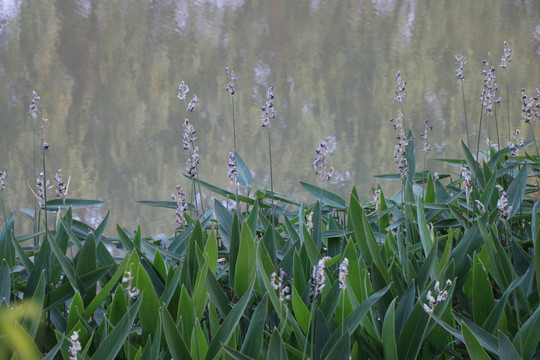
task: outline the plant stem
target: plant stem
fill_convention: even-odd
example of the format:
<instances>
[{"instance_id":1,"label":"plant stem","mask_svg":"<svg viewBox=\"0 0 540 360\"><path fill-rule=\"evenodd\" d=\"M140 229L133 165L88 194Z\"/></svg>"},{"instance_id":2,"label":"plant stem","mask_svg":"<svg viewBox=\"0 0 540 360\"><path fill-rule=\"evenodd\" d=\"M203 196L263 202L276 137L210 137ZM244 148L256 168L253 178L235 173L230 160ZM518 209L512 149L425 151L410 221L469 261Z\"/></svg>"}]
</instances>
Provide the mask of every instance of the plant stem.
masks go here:
<instances>
[{"instance_id":1,"label":"plant stem","mask_svg":"<svg viewBox=\"0 0 540 360\"><path fill-rule=\"evenodd\" d=\"M478 134L477 145L476 160L478 163L479 159L480 139L481 133L482 123L484 106L482 103L480 118Z\"/></svg>"},{"instance_id":2,"label":"plant stem","mask_svg":"<svg viewBox=\"0 0 540 360\"><path fill-rule=\"evenodd\" d=\"M466 129L466 134L467 146L470 150L469 136L468 121L466 108L466 104L464 91L464 87L463 80L461 80L462 95L463 101L464 114Z\"/></svg>"},{"instance_id":3,"label":"plant stem","mask_svg":"<svg viewBox=\"0 0 540 360\"><path fill-rule=\"evenodd\" d=\"M276 213L275 215L274 195L273 179L272 162L271 141L270 129L271 128L267 127L268 139L269 158L270 166L270 176L271 192L271 196L272 216L273 220L272 223L274 223Z\"/></svg>"},{"instance_id":4,"label":"plant stem","mask_svg":"<svg viewBox=\"0 0 540 360\"><path fill-rule=\"evenodd\" d=\"M233 147L235 163L234 164L235 168L238 169L237 164L237 159L236 161L237 156L236 135L235 115L234 106L234 95L231 95L232 116L233 126ZM238 183L239 182L235 181L235 201L236 203L237 211L238 213L240 208L239 203L239 198Z\"/></svg>"}]
</instances>

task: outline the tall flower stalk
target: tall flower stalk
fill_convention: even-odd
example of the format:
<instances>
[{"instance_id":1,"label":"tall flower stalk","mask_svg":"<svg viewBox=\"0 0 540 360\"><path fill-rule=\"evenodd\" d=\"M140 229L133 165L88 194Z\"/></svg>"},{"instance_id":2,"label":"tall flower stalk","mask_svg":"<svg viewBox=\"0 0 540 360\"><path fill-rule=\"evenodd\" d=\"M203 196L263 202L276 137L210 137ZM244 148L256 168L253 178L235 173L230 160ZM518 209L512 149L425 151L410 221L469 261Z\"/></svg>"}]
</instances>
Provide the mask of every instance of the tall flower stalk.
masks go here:
<instances>
[{"instance_id":1,"label":"tall flower stalk","mask_svg":"<svg viewBox=\"0 0 540 360\"><path fill-rule=\"evenodd\" d=\"M186 117L183 124L184 129L182 139L183 149L189 151L189 157L187 161L187 169L188 175L193 179L199 179L198 169L199 159L199 148L194 143L199 139L195 136L196 132L195 127L189 122L188 115L195 110L198 100L197 94L193 96L189 103L187 101L187 95L190 90L187 84L183 80L178 88L178 99L184 102L186 113ZM199 215L196 182L192 180L192 187L195 209L197 216ZM200 201L202 202L202 192L199 182L198 190ZM202 209L202 204L201 205L201 211Z\"/></svg>"},{"instance_id":2,"label":"tall flower stalk","mask_svg":"<svg viewBox=\"0 0 540 360\"><path fill-rule=\"evenodd\" d=\"M508 71L507 66L512 60L511 54L511 50L507 41L504 41L504 54L501 58L501 62L500 67L505 69L505 74L506 94L507 116L508 137L508 141L510 141L511 132L510 129L510 101L509 94L508 75Z\"/></svg>"},{"instance_id":3,"label":"tall flower stalk","mask_svg":"<svg viewBox=\"0 0 540 360\"><path fill-rule=\"evenodd\" d=\"M456 65L459 65L456 71L456 78L460 81L461 85L463 105L464 115L466 130L466 140L467 146L470 150L469 135L468 119L467 116L466 105L464 89L464 80L465 78L463 73L464 69L467 64L467 60L461 53L455 54Z\"/></svg>"},{"instance_id":4,"label":"tall flower stalk","mask_svg":"<svg viewBox=\"0 0 540 360\"><path fill-rule=\"evenodd\" d=\"M4 216L4 221L6 222L7 220L4 203L2 195L3 190L5 189L5 185L7 177L7 171L3 170L5 171L0 171L0 199L2 204L2 208Z\"/></svg>"},{"instance_id":5,"label":"tall flower stalk","mask_svg":"<svg viewBox=\"0 0 540 360\"><path fill-rule=\"evenodd\" d=\"M481 111L478 135L477 148L477 152L476 157L478 161L480 141L483 112L485 111L487 116L493 116L495 109L494 110L495 104L500 103L500 98L497 98L498 84L494 81L496 80L495 71L495 67L490 65L489 60L492 52L488 52L488 59L482 61L483 68L482 73L484 80L484 84L480 98L482 106ZM497 118L495 112L495 122L497 134L497 141L498 147L500 150L500 145L498 127ZM488 138L489 136L489 129L488 131Z\"/></svg>"},{"instance_id":6,"label":"tall flower stalk","mask_svg":"<svg viewBox=\"0 0 540 360\"><path fill-rule=\"evenodd\" d=\"M236 92L235 88L235 84L237 80L237 76L234 72L233 67L225 67L225 74L230 76L226 89L226 90L231 96L232 121L233 123L233 144L234 164L234 168L237 169L236 158L237 151L236 138L235 110L234 100L234 96ZM239 208L239 199L238 182L236 181L234 182L235 188L235 200L238 212Z\"/></svg>"},{"instance_id":7,"label":"tall flower stalk","mask_svg":"<svg viewBox=\"0 0 540 360\"><path fill-rule=\"evenodd\" d=\"M273 184L272 160L271 143L271 138L270 131L271 121L276 117L276 113L273 102L274 99L273 88L272 86L267 88L265 105L261 107L262 114L261 115L261 119L262 127L267 129L268 139L269 162L270 166L270 173L271 195L271 202L273 218L275 219L274 189Z\"/></svg>"}]
</instances>

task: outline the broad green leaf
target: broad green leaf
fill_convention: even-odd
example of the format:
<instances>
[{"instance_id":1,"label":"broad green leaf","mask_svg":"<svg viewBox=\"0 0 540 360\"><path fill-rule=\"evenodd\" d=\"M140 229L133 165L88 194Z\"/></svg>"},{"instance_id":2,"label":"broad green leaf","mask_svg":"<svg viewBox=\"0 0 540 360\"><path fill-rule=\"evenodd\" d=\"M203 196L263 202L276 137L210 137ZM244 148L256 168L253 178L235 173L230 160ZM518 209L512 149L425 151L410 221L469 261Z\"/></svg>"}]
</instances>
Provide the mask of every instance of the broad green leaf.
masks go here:
<instances>
[{"instance_id":1,"label":"broad green leaf","mask_svg":"<svg viewBox=\"0 0 540 360\"><path fill-rule=\"evenodd\" d=\"M525 163L517 175L512 182L507 190L508 200L508 207L512 209L509 216L509 220L517 213L520 208L524 196L527 180L527 163Z\"/></svg>"},{"instance_id":2,"label":"broad green leaf","mask_svg":"<svg viewBox=\"0 0 540 360\"><path fill-rule=\"evenodd\" d=\"M14 228L14 215L15 214L11 213L5 222L0 231L0 259L5 259L9 266L12 267L15 265L15 249L12 243L11 238L11 234Z\"/></svg>"},{"instance_id":3,"label":"broad green leaf","mask_svg":"<svg viewBox=\"0 0 540 360\"><path fill-rule=\"evenodd\" d=\"M288 359L286 351L283 343L278 331L274 331L271 336L268 348L266 359L271 360L286 360Z\"/></svg>"},{"instance_id":4,"label":"broad green leaf","mask_svg":"<svg viewBox=\"0 0 540 360\"><path fill-rule=\"evenodd\" d=\"M306 335L310 322L311 315L308 308L303 301L297 290L295 284L292 287L292 298L291 300L295 318L302 329Z\"/></svg>"},{"instance_id":5,"label":"broad green leaf","mask_svg":"<svg viewBox=\"0 0 540 360\"><path fill-rule=\"evenodd\" d=\"M55 256L59 262L61 266L64 273L68 279L71 286L73 287L74 291L82 291L82 284L80 279L77 275L72 265L66 256L62 252L58 245L54 240L50 241L50 239L53 239L52 234L47 231L47 237L49 241L47 241Z\"/></svg>"},{"instance_id":6,"label":"broad green leaf","mask_svg":"<svg viewBox=\"0 0 540 360\"><path fill-rule=\"evenodd\" d=\"M197 319L195 320L191 336L191 353L196 359L201 359L205 357L208 349L208 345L204 334L201 328L200 321Z\"/></svg>"},{"instance_id":7,"label":"broad green leaf","mask_svg":"<svg viewBox=\"0 0 540 360\"><path fill-rule=\"evenodd\" d=\"M84 307L83 303L82 298L79 292L76 292L72 300L69 310L66 332L69 335L73 330L80 318L84 313Z\"/></svg>"},{"instance_id":8,"label":"broad green leaf","mask_svg":"<svg viewBox=\"0 0 540 360\"><path fill-rule=\"evenodd\" d=\"M510 360L519 359L520 355L519 354L515 348L512 343L505 334L500 331L498 332L499 346L499 352L498 354L500 358L500 360Z\"/></svg>"},{"instance_id":9,"label":"broad green leaf","mask_svg":"<svg viewBox=\"0 0 540 360\"><path fill-rule=\"evenodd\" d=\"M223 291L219 283L216 279L213 273L208 271L206 278L206 284L209 295L210 300L210 304L211 304L217 308L224 318L231 310L231 306L229 304L227 297Z\"/></svg>"},{"instance_id":10,"label":"broad green leaf","mask_svg":"<svg viewBox=\"0 0 540 360\"><path fill-rule=\"evenodd\" d=\"M484 181L483 174L477 162L463 141L461 143L462 145L469 170L472 172L474 181L477 183L481 190L485 189L484 188Z\"/></svg>"},{"instance_id":11,"label":"broad green leaf","mask_svg":"<svg viewBox=\"0 0 540 360\"><path fill-rule=\"evenodd\" d=\"M311 184L300 181L301 186L310 194L324 205L332 207L341 210L346 209L346 203L344 199L338 195L334 193Z\"/></svg>"},{"instance_id":12,"label":"broad green leaf","mask_svg":"<svg viewBox=\"0 0 540 360\"><path fill-rule=\"evenodd\" d=\"M139 314L142 329L144 334L151 334L156 327L157 321L158 321L160 304L157 295L150 279L147 273L141 265L139 265L135 279L136 285L139 290L144 296L140 306L141 310Z\"/></svg>"},{"instance_id":13,"label":"broad green leaf","mask_svg":"<svg viewBox=\"0 0 540 360\"><path fill-rule=\"evenodd\" d=\"M538 346L540 339L540 331L537 330L540 329L540 307L537 306L536 310L534 312L521 327L517 333L514 338L513 343L516 348L521 355L523 359L531 359L535 352Z\"/></svg>"},{"instance_id":14,"label":"broad green leaf","mask_svg":"<svg viewBox=\"0 0 540 360\"><path fill-rule=\"evenodd\" d=\"M521 283L525 278L525 274L519 278L515 279L508 287L492 309L489 315L482 326L483 329L490 333L494 333L497 328L502 317L506 306L508 297Z\"/></svg>"},{"instance_id":15,"label":"broad green leaf","mask_svg":"<svg viewBox=\"0 0 540 360\"><path fill-rule=\"evenodd\" d=\"M124 259L114 274L111 278L107 283L100 291L92 301L86 308L84 314L84 318L89 318L105 299L111 292L113 288L117 283L124 273L126 267L130 257L125 257Z\"/></svg>"},{"instance_id":16,"label":"broad green leaf","mask_svg":"<svg viewBox=\"0 0 540 360\"><path fill-rule=\"evenodd\" d=\"M350 337L349 332L345 331L342 336L337 342L325 358L325 360L346 360L350 359L350 348L351 346L350 341ZM385 358L386 360L386 353Z\"/></svg>"},{"instance_id":17,"label":"broad green leaf","mask_svg":"<svg viewBox=\"0 0 540 360\"><path fill-rule=\"evenodd\" d=\"M159 300L161 302L159 303L164 303L165 305L169 305L169 303L175 292L179 284L179 280L181 275L181 267L178 267L174 273L174 274L170 280L166 285L164 290Z\"/></svg>"},{"instance_id":18,"label":"broad green leaf","mask_svg":"<svg viewBox=\"0 0 540 360\"><path fill-rule=\"evenodd\" d=\"M139 311L140 306L144 296L142 294L133 305L129 308L127 312L118 323L102 341L93 356L94 359L105 360L114 360L121 349L130 332L136 316Z\"/></svg>"},{"instance_id":19,"label":"broad green leaf","mask_svg":"<svg viewBox=\"0 0 540 360\"><path fill-rule=\"evenodd\" d=\"M255 310L250 320L248 329L246 333L245 339L242 345L241 352L244 354L253 358L257 358L261 352L263 344L263 333L266 319L268 311L267 312L268 302L268 296L265 295Z\"/></svg>"},{"instance_id":20,"label":"broad green leaf","mask_svg":"<svg viewBox=\"0 0 540 360\"><path fill-rule=\"evenodd\" d=\"M253 286L252 282L243 296L229 313L214 336L209 346L207 354L205 358L208 360L215 359L222 349L222 344L227 343L229 339L235 331L238 323L250 299Z\"/></svg>"},{"instance_id":21,"label":"broad green leaf","mask_svg":"<svg viewBox=\"0 0 540 360\"><path fill-rule=\"evenodd\" d=\"M489 280L488 274L483 265L482 262L475 252L473 260L473 270L472 275L473 279L472 294L473 318L476 324L484 324L495 304L491 283Z\"/></svg>"},{"instance_id":22,"label":"broad green leaf","mask_svg":"<svg viewBox=\"0 0 540 360\"><path fill-rule=\"evenodd\" d=\"M40 322L40 317L35 315L41 313L43 309L45 300L46 284L47 283L45 275L47 271L43 270L39 279L39 281L31 299L31 306L28 307L23 320L23 326L26 330L31 338L35 340L39 328Z\"/></svg>"},{"instance_id":23,"label":"broad green leaf","mask_svg":"<svg viewBox=\"0 0 540 360\"><path fill-rule=\"evenodd\" d=\"M224 345L223 348L224 352L232 358L232 359L237 360L254 360L257 358L253 358L243 354L243 353Z\"/></svg>"},{"instance_id":24,"label":"broad green leaf","mask_svg":"<svg viewBox=\"0 0 540 360\"><path fill-rule=\"evenodd\" d=\"M330 347L333 345L341 338L342 334L346 332L353 333L359 326L366 315L377 302L386 294L390 287L390 285L386 286L386 287L371 295L357 307L353 311L337 329L332 334L323 348L321 355L325 358L332 348Z\"/></svg>"},{"instance_id":25,"label":"broad green leaf","mask_svg":"<svg viewBox=\"0 0 540 360\"><path fill-rule=\"evenodd\" d=\"M57 211L61 209L76 208L83 208L100 205L104 204L106 202L99 200L79 199L71 198L64 199L58 199L48 200L46 203L46 207L48 211ZM43 205L42 208L46 208Z\"/></svg>"},{"instance_id":26,"label":"broad green leaf","mask_svg":"<svg viewBox=\"0 0 540 360\"><path fill-rule=\"evenodd\" d=\"M11 284L10 271L9 266L5 258L3 258L2 263L0 267L0 303L5 300L8 305L10 301L11 295Z\"/></svg>"},{"instance_id":27,"label":"broad green leaf","mask_svg":"<svg viewBox=\"0 0 540 360\"><path fill-rule=\"evenodd\" d=\"M382 339L385 359L388 360L399 360L397 349L396 337L395 320L395 305L396 299L393 299L391 303L387 309L383 323L382 335Z\"/></svg>"},{"instance_id":28,"label":"broad green leaf","mask_svg":"<svg viewBox=\"0 0 540 360\"><path fill-rule=\"evenodd\" d=\"M12 314L7 314L2 310L0 318L0 333L3 334L2 343L6 343L10 345L11 349L15 351L17 355L19 355L21 359L27 360L42 359L42 356L32 338L19 323L13 318Z\"/></svg>"},{"instance_id":29,"label":"broad green leaf","mask_svg":"<svg viewBox=\"0 0 540 360\"><path fill-rule=\"evenodd\" d=\"M480 344L471 330L467 326L463 321L461 324L462 332L465 342L466 347L469 355L472 360L490 360L490 358Z\"/></svg>"},{"instance_id":30,"label":"broad green leaf","mask_svg":"<svg viewBox=\"0 0 540 360\"><path fill-rule=\"evenodd\" d=\"M215 193L223 196L229 199L234 200L236 199L236 195L229 191L201 180L191 177L183 173L184 178L194 182L199 185ZM255 201L254 199L248 197L243 195L238 196L239 201L247 203L253 205Z\"/></svg>"},{"instance_id":31,"label":"broad green leaf","mask_svg":"<svg viewBox=\"0 0 540 360\"><path fill-rule=\"evenodd\" d=\"M167 345L170 353L174 360L187 360L192 359L191 355L187 346L179 332L169 312L165 306L161 308L161 318L163 326L163 329Z\"/></svg>"},{"instance_id":32,"label":"broad green leaf","mask_svg":"<svg viewBox=\"0 0 540 360\"><path fill-rule=\"evenodd\" d=\"M251 173L249 169L240 155L236 152L235 155L235 160L237 172L237 179L239 184L243 186L249 186L252 184L253 180Z\"/></svg>"},{"instance_id":33,"label":"broad green leaf","mask_svg":"<svg viewBox=\"0 0 540 360\"><path fill-rule=\"evenodd\" d=\"M254 280L256 273L256 252L255 241L248 225L244 223L241 230L240 239L240 244L236 266L234 286L235 292L238 297L242 297L246 292Z\"/></svg>"},{"instance_id":34,"label":"broad green leaf","mask_svg":"<svg viewBox=\"0 0 540 360\"><path fill-rule=\"evenodd\" d=\"M136 201L136 203L149 206L166 208L171 209L176 209L177 207L177 202L175 201L146 201L142 200L140 201Z\"/></svg>"},{"instance_id":35,"label":"broad green leaf","mask_svg":"<svg viewBox=\"0 0 540 360\"><path fill-rule=\"evenodd\" d=\"M423 248L424 252L424 256L427 258L429 255L433 246L433 243L427 224L423 208L423 203L420 195L417 199L417 212L418 230Z\"/></svg>"},{"instance_id":36,"label":"broad green leaf","mask_svg":"<svg viewBox=\"0 0 540 360\"><path fill-rule=\"evenodd\" d=\"M216 236L214 230L212 230L209 236L205 245L204 252L205 256L208 256L209 260L209 268L212 273L216 272L218 256L218 245Z\"/></svg>"}]
</instances>

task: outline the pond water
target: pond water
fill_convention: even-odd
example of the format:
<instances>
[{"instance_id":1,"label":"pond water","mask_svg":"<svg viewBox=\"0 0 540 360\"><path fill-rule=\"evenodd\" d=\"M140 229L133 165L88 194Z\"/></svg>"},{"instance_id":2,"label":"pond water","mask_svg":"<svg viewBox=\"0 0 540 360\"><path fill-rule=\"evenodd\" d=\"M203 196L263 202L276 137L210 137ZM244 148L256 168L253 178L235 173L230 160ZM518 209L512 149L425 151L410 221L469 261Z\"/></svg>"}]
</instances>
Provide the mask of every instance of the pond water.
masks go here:
<instances>
[{"instance_id":1,"label":"pond water","mask_svg":"<svg viewBox=\"0 0 540 360\"><path fill-rule=\"evenodd\" d=\"M175 226L174 211L140 206L135 200L169 200L178 183L189 189L189 182L181 176L189 155L182 149L181 137L186 105L177 98L177 86L184 80L198 98L197 109L188 115L197 130L200 159L199 178L232 190L227 174L227 157L233 146L231 95L226 90L228 78L223 69L230 66L238 76L234 100L238 151L253 173L255 189L269 184L268 134L261 126L260 117L268 86L274 87L276 117L270 125L274 188L278 192L304 198L298 180L321 185L313 170L316 146L324 136L335 137L335 150L328 160L338 176L325 187L346 197L354 185L364 199L371 199L370 189L379 181L373 175L397 172L394 161L395 131L389 120L403 110L407 127L418 137L426 119L434 127L427 140L434 145L431 152L422 153L422 143L416 142L418 161L434 170L458 173L460 169L445 169L435 158L461 156L460 141L466 137L461 81L456 78L455 54L461 53L467 58L464 85L471 146L475 151L481 107L479 99L483 87L482 60L487 58L494 67L503 101L496 106L497 115L484 120L480 148L485 149L487 139L495 140L497 123L502 145L506 147L509 133L520 127L525 138L530 140L534 127L525 127L521 119L521 87L531 95L540 83L540 1L530 0L431 1L427 0L299 0L245 1L241 0L143 1L66 0L48 1L0 0L0 170L8 170L8 179L2 195L6 209L16 211L17 227L30 225L18 210L23 207L33 208L33 132L40 142L39 128L27 113L34 89L42 97L39 106L49 120L44 133L50 147L45 158L51 182L57 169L62 167L65 181L70 176L69 197L106 200L106 205L75 212L79 218L96 226L110 208L112 221L131 230L141 223L143 235L173 234ZM397 71L408 84L402 106L393 101ZM499 67L504 41L508 41L513 61L504 69ZM398 188L395 183L384 181L380 184L390 192ZM213 194L204 190L205 201L211 203Z\"/></svg>"}]
</instances>

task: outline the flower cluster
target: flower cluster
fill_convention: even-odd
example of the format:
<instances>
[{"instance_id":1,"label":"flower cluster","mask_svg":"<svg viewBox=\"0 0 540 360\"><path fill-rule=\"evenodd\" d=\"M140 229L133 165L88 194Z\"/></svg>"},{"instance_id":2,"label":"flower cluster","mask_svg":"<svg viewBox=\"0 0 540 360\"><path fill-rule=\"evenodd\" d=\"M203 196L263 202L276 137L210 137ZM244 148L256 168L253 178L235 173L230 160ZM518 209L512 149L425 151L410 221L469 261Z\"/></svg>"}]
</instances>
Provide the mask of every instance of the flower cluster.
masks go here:
<instances>
[{"instance_id":1,"label":"flower cluster","mask_svg":"<svg viewBox=\"0 0 540 360\"><path fill-rule=\"evenodd\" d=\"M402 79L401 77L401 73L402 72L398 71L395 76L396 76L397 87L394 93L394 101L400 104L401 104L406 95L406 88L407 82Z\"/></svg>"},{"instance_id":2,"label":"flower cluster","mask_svg":"<svg viewBox=\"0 0 540 360\"><path fill-rule=\"evenodd\" d=\"M280 301L281 303L285 300L290 300L291 298L290 291L290 287L287 285L283 286L285 280L287 276L287 275L281 268L279 278L275 272L272 273L270 278L272 287L274 290L279 292Z\"/></svg>"},{"instance_id":3,"label":"flower cluster","mask_svg":"<svg viewBox=\"0 0 540 360\"><path fill-rule=\"evenodd\" d=\"M432 131L433 129L433 127L429 124L429 120L426 119L424 122L425 123L425 127L424 131L420 134L420 138L423 140L424 144L423 148L423 152L428 152L432 150L433 144L427 142L428 133Z\"/></svg>"},{"instance_id":4,"label":"flower cluster","mask_svg":"<svg viewBox=\"0 0 540 360\"><path fill-rule=\"evenodd\" d=\"M273 119L276 117L276 113L273 102L274 96L273 91L273 87L269 87L267 90L266 100L265 105L261 107L262 114L261 115L261 119L262 127L270 127L271 121Z\"/></svg>"},{"instance_id":5,"label":"flower cluster","mask_svg":"<svg viewBox=\"0 0 540 360\"><path fill-rule=\"evenodd\" d=\"M188 119L185 119L183 126L184 130L182 137L183 149L186 150L192 150L191 155L187 162L188 168L187 166L188 175L194 178L197 174L197 166L199 163L199 150L198 146L195 146L195 142L199 139L195 135L196 131L193 125L189 121Z\"/></svg>"},{"instance_id":6,"label":"flower cluster","mask_svg":"<svg viewBox=\"0 0 540 360\"><path fill-rule=\"evenodd\" d=\"M70 340L72 346L68 348L70 355L69 359L72 360L76 360L78 354L82 349L81 343L78 341L79 337L78 330L73 332L69 340Z\"/></svg>"},{"instance_id":7,"label":"flower cluster","mask_svg":"<svg viewBox=\"0 0 540 360\"><path fill-rule=\"evenodd\" d=\"M136 287L131 288L133 279L133 277L130 271L126 271L123 277L122 282L127 284L126 290L128 295L129 295L129 298L134 299L139 295L139 289Z\"/></svg>"},{"instance_id":8,"label":"flower cluster","mask_svg":"<svg viewBox=\"0 0 540 360\"><path fill-rule=\"evenodd\" d=\"M499 191L501 193L501 197L498 199L497 203L497 207L499 214L499 219L505 222L508 220L510 215L512 211L512 206L508 206L508 195L506 191L504 191L503 187L499 185L496 185L496 187Z\"/></svg>"},{"instance_id":9,"label":"flower cluster","mask_svg":"<svg viewBox=\"0 0 540 360\"><path fill-rule=\"evenodd\" d=\"M409 141L406 136L403 127L403 114L401 111L396 119L392 118L391 117L390 122L392 122L394 129L398 131L395 136L399 143L395 146L394 153L394 160L397 165L397 168L403 178L408 175L408 163L405 155L407 154L406 149L409 143Z\"/></svg>"},{"instance_id":10,"label":"flower cluster","mask_svg":"<svg viewBox=\"0 0 540 360\"><path fill-rule=\"evenodd\" d=\"M520 130L516 129L514 134L512 138L514 142L509 142L508 146L511 152L511 156L514 157L518 156L519 150L519 148L523 146L524 144L524 139L523 137L519 138L520 134Z\"/></svg>"},{"instance_id":11,"label":"flower cluster","mask_svg":"<svg viewBox=\"0 0 540 360\"><path fill-rule=\"evenodd\" d=\"M67 187L62 180L62 169L58 169L55 176L56 190L56 196L57 198L61 198L65 200L67 197Z\"/></svg>"},{"instance_id":12,"label":"flower cluster","mask_svg":"<svg viewBox=\"0 0 540 360\"><path fill-rule=\"evenodd\" d=\"M346 257L344 259L340 265L339 270L338 281L339 279L339 288L341 289L345 289L346 287L346 276L347 276L349 272L348 271L349 261Z\"/></svg>"},{"instance_id":13,"label":"flower cluster","mask_svg":"<svg viewBox=\"0 0 540 360\"><path fill-rule=\"evenodd\" d=\"M504 41L504 54L501 58L501 62L500 67L502 68L506 68L508 63L512 61L511 54L511 50L507 41Z\"/></svg>"},{"instance_id":14,"label":"flower cluster","mask_svg":"<svg viewBox=\"0 0 540 360\"><path fill-rule=\"evenodd\" d=\"M43 172L41 172L36 180L37 195L40 205L42 205L42 200L43 202L45 201L46 191L47 191L51 188L49 184L49 180L45 181Z\"/></svg>"},{"instance_id":15,"label":"flower cluster","mask_svg":"<svg viewBox=\"0 0 540 360\"><path fill-rule=\"evenodd\" d=\"M182 185L178 185L176 186L177 194L178 195L172 194L171 195L172 200L176 200L177 201L176 212L176 223L179 225L184 225L186 224L186 220L184 214L186 212L187 208L186 199L185 197L186 195L181 186Z\"/></svg>"},{"instance_id":16,"label":"flower cluster","mask_svg":"<svg viewBox=\"0 0 540 360\"><path fill-rule=\"evenodd\" d=\"M177 97L182 101L183 101L187 98L186 97L190 90L187 84L186 85L184 81L182 81L178 88L178 93Z\"/></svg>"},{"instance_id":17,"label":"flower cluster","mask_svg":"<svg viewBox=\"0 0 540 360\"><path fill-rule=\"evenodd\" d=\"M482 75L484 76L484 85L482 90L481 99L482 104L485 109L488 116L491 116L493 113L493 105L500 103L501 99L496 97L499 89L498 84L494 81L496 80L495 71L495 67L489 65L489 60L483 60L482 63L484 67L482 71ZM492 54L488 53L488 57Z\"/></svg>"},{"instance_id":18,"label":"flower cluster","mask_svg":"<svg viewBox=\"0 0 540 360\"><path fill-rule=\"evenodd\" d=\"M231 180L231 184L236 185L238 184L237 175L237 169L236 164L235 155L233 152L229 152L228 160L227 165L228 163L228 178Z\"/></svg>"},{"instance_id":19,"label":"flower cluster","mask_svg":"<svg viewBox=\"0 0 540 360\"><path fill-rule=\"evenodd\" d=\"M4 190L5 188L5 184L7 177L7 172L5 171L0 171L0 191Z\"/></svg>"},{"instance_id":20,"label":"flower cluster","mask_svg":"<svg viewBox=\"0 0 540 360\"><path fill-rule=\"evenodd\" d=\"M331 258L327 256L323 257L313 269L312 280L312 289L315 295L315 296L319 295L322 291L325 285L325 274L324 269L327 263Z\"/></svg>"},{"instance_id":21,"label":"flower cluster","mask_svg":"<svg viewBox=\"0 0 540 360\"><path fill-rule=\"evenodd\" d=\"M226 67L225 70L225 74L230 75L230 79L226 88L226 91L229 92L230 95L234 95L235 93L235 83L237 80L237 76L234 72L232 68Z\"/></svg>"},{"instance_id":22,"label":"flower cluster","mask_svg":"<svg viewBox=\"0 0 540 360\"><path fill-rule=\"evenodd\" d=\"M457 65L459 64L458 68L454 71L456 71L456 78L460 80L464 80L465 79L463 73L464 68L467 64L467 59L460 53L459 53L455 55L456 66Z\"/></svg>"},{"instance_id":23,"label":"flower cluster","mask_svg":"<svg viewBox=\"0 0 540 360\"><path fill-rule=\"evenodd\" d=\"M189 103L187 107L187 111L189 112L193 112L191 111L195 110L198 99L197 95L194 95L192 99Z\"/></svg>"},{"instance_id":24,"label":"flower cluster","mask_svg":"<svg viewBox=\"0 0 540 360\"><path fill-rule=\"evenodd\" d=\"M375 203L375 211L378 211L380 206L380 195L381 193L380 189L375 189L377 190L374 190L373 198Z\"/></svg>"},{"instance_id":25,"label":"flower cluster","mask_svg":"<svg viewBox=\"0 0 540 360\"><path fill-rule=\"evenodd\" d=\"M467 204L469 203L470 195L472 191L472 186L473 188L471 173L469 169L465 167L461 167L461 176L462 176L464 180L463 181L465 188L466 198Z\"/></svg>"},{"instance_id":26,"label":"flower cluster","mask_svg":"<svg viewBox=\"0 0 540 360\"><path fill-rule=\"evenodd\" d=\"M521 98L522 102L522 118L525 123L530 123L533 116L540 121L540 87L536 87L536 96L529 98L526 94L526 90L522 87L522 94Z\"/></svg>"},{"instance_id":27,"label":"flower cluster","mask_svg":"<svg viewBox=\"0 0 540 360\"><path fill-rule=\"evenodd\" d=\"M334 151L331 147L333 144L330 142L334 139L331 137L325 137L320 143L316 150L316 157L313 163L313 166L315 170L315 174L319 176L322 181L330 181L335 173L333 166L327 171L328 156Z\"/></svg>"},{"instance_id":28,"label":"flower cluster","mask_svg":"<svg viewBox=\"0 0 540 360\"><path fill-rule=\"evenodd\" d=\"M33 91L33 98L29 106L29 113L33 119L36 119L39 111L37 105L39 104L40 98L36 92L37 91Z\"/></svg>"},{"instance_id":29,"label":"flower cluster","mask_svg":"<svg viewBox=\"0 0 540 360\"><path fill-rule=\"evenodd\" d=\"M306 226L309 233L311 233L313 229L313 212L311 212L307 215L306 220Z\"/></svg>"},{"instance_id":30,"label":"flower cluster","mask_svg":"<svg viewBox=\"0 0 540 360\"><path fill-rule=\"evenodd\" d=\"M449 278L445 284L445 286L442 290L440 287L440 282L436 281L434 288L435 296L430 289L427 293L426 298L428 304L423 303L423 308L425 312L431 315L433 312L437 304L443 302L447 299L448 295L447 287L452 286L452 282Z\"/></svg>"}]
</instances>

